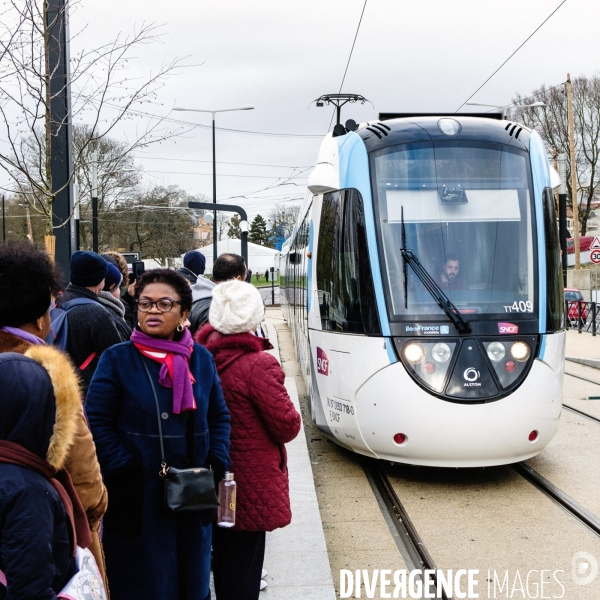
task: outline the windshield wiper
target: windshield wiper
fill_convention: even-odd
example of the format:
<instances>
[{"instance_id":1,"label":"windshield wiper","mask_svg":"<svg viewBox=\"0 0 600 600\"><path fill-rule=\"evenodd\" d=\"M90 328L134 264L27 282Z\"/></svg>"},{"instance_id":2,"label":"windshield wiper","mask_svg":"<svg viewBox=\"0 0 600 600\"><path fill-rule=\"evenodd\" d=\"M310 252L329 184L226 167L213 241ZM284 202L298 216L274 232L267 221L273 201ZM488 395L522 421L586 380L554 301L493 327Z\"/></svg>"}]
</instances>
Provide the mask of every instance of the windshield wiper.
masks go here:
<instances>
[{"instance_id":1,"label":"windshield wiper","mask_svg":"<svg viewBox=\"0 0 600 600\"><path fill-rule=\"evenodd\" d=\"M407 308L407 265L410 267L439 306L447 316L459 333L463 334L471 332L471 328L470 323L465 320L456 307L423 266L413 251L406 248L404 219L403 216L403 207L401 207L402 247L400 250L403 258L403 264L405 303L405 308Z\"/></svg>"}]
</instances>

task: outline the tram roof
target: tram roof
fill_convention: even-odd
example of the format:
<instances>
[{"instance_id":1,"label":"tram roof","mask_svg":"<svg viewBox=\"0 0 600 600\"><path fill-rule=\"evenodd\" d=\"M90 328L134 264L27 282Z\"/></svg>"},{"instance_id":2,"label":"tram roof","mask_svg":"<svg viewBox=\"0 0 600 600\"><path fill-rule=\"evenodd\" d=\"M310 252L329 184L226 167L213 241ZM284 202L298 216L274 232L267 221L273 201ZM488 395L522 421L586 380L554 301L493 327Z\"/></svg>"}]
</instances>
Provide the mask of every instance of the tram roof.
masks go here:
<instances>
[{"instance_id":1,"label":"tram roof","mask_svg":"<svg viewBox=\"0 0 600 600\"><path fill-rule=\"evenodd\" d=\"M385 147L408 143L440 141L464 141L487 142L507 145L524 150L528 149L531 130L524 125L513 121L503 120L493 113L452 113L448 114L438 113L381 113L380 117L387 118L360 124L356 133L361 136L369 152L375 151ZM454 135L445 134L438 126L439 120L452 119L460 124L460 131Z\"/></svg>"},{"instance_id":2,"label":"tram roof","mask_svg":"<svg viewBox=\"0 0 600 600\"><path fill-rule=\"evenodd\" d=\"M409 118L432 117L442 118L445 117L451 118L462 117L480 117L498 120L502 120L502 113L498 112L482 113L483 112L471 113L428 113L409 112L405 113L379 113L379 120L382 121L400 118Z\"/></svg>"}]
</instances>

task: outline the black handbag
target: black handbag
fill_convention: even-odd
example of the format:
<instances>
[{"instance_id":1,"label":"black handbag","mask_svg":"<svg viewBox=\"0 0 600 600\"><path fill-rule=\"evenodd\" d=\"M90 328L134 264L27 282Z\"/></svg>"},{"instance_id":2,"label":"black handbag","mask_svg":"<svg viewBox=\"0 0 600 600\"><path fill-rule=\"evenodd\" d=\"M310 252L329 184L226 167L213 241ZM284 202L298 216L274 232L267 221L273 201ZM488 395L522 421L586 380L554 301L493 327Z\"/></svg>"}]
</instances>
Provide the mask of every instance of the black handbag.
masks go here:
<instances>
[{"instance_id":1,"label":"black handbag","mask_svg":"<svg viewBox=\"0 0 600 600\"><path fill-rule=\"evenodd\" d=\"M219 505L215 490L214 473L208 468L192 468L180 469L169 467L165 455L160 410L156 389L145 359L141 358L153 391L157 412L159 436L161 449L161 467L159 475L165 481L165 507L177 512L185 512L202 511L215 508ZM194 438L193 423L193 415L189 415L187 423L186 434L187 457L190 464L193 459L193 444Z\"/></svg>"}]
</instances>

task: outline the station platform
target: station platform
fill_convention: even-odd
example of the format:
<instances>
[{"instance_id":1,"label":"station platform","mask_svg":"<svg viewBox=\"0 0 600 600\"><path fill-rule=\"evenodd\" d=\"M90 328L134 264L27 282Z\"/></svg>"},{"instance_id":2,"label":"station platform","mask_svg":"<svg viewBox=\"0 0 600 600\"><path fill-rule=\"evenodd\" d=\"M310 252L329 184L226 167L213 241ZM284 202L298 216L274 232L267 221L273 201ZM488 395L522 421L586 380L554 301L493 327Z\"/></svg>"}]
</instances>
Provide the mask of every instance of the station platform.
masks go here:
<instances>
[{"instance_id":1,"label":"station platform","mask_svg":"<svg viewBox=\"0 0 600 600\"><path fill-rule=\"evenodd\" d=\"M594 336L590 333L586 332L579 333L575 330L567 330L566 349L566 360L591 367L600 369L600 335Z\"/></svg>"},{"instance_id":2,"label":"station platform","mask_svg":"<svg viewBox=\"0 0 600 600\"><path fill-rule=\"evenodd\" d=\"M267 577L268 587L260 596L266 600L332 600L336 598L315 487L305 434L303 426L296 439L286 445L288 461L292 515L292 523L286 527L267 533L264 567L268 573ZM294 377L286 377L285 385L291 399L300 414L299 398ZM266 322L267 334L275 348L270 351L281 363L277 338L277 332L273 323Z\"/></svg>"}]
</instances>

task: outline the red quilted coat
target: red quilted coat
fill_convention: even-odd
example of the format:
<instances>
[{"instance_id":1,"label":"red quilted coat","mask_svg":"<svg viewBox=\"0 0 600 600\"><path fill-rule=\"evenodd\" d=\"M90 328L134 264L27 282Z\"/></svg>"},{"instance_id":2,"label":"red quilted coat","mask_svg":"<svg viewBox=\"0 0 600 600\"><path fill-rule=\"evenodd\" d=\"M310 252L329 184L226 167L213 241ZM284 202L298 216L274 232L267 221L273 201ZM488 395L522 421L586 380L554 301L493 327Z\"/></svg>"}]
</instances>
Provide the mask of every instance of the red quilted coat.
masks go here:
<instances>
[{"instance_id":1,"label":"red quilted coat","mask_svg":"<svg viewBox=\"0 0 600 600\"><path fill-rule=\"evenodd\" d=\"M300 430L301 420L284 387L284 372L275 358L264 350L272 348L270 342L251 333L224 335L214 330L210 324L206 324L197 333L196 340L213 354L221 382L224 395L231 417L230 454L232 471L237 484L236 530L251 531L269 531L288 525L291 521L291 514L286 450L284 444L294 439Z\"/></svg>"}]
</instances>

